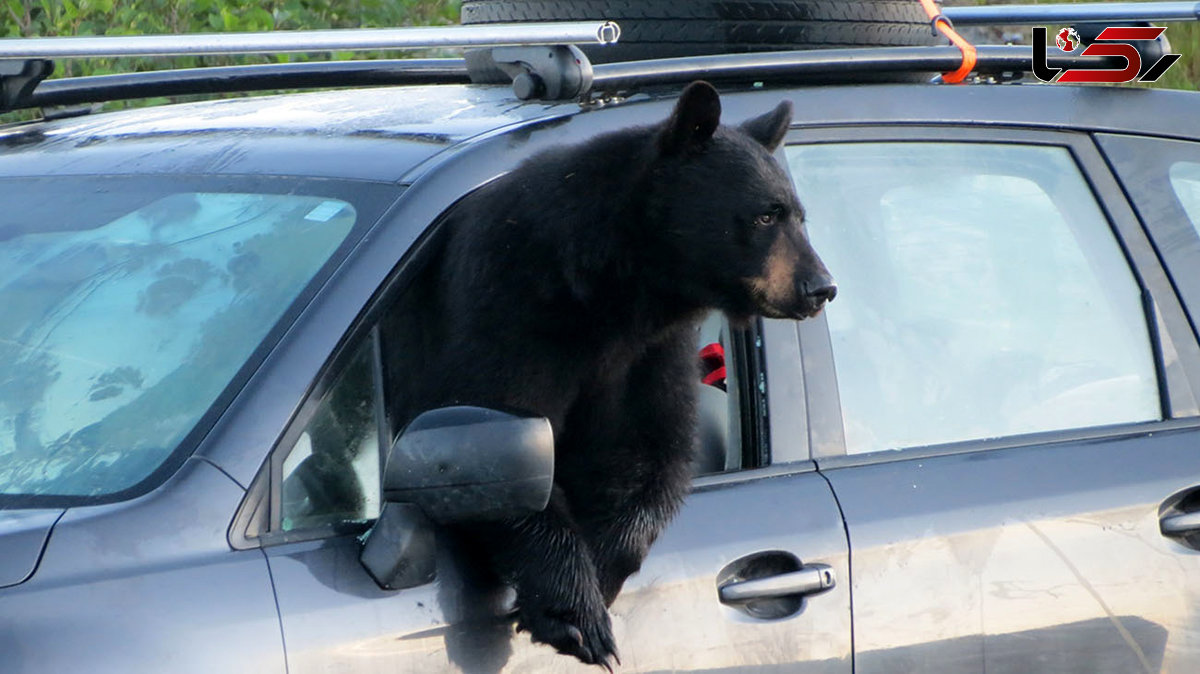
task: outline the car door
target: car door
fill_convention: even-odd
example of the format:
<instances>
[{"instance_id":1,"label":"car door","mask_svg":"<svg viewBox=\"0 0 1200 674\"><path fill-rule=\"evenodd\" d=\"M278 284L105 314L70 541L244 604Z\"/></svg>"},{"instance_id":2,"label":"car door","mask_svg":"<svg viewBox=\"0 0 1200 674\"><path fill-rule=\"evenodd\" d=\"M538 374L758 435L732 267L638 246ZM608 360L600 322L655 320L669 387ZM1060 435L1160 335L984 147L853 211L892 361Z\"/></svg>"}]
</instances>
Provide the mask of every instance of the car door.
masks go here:
<instances>
[{"instance_id":1,"label":"car door","mask_svg":"<svg viewBox=\"0 0 1200 674\"><path fill-rule=\"evenodd\" d=\"M1200 556L1181 534L1165 533L1191 505L1190 492L1200 481L1195 381L1196 341L1153 248L1089 136L1083 133L907 127L796 132L786 150L815 244L842 288L822 320L801 326L808 409L819 427L813 453L841 503L850 541L856 672L1141 672L1198 670Z\"/></svg>"},{"instance_id":2,"label":"car door","mask_svg":"<svg viewBox=\"0 0 1200 674\"><path fill-rule=\"evenodd\" d=\"M733 331L714 318L699 331L698 347L720 344L728 373L723 390L700 383L704 432L720 457L705 464L712 473L698 478L694 492L611 609L623 671L759 670L763 671L850 672L849 571L845 530L829 485L808 458L805 424L784 413L767 418L765 379L769 367L798 369L799 357L794 322L771 322L761 330ZM290 672L325 671L594 671L513 631L512 592L480 582L469 556L449 537L437 536L435 582L396 591L381 590L359 563L360 537L380 511L380 451L398 432L382 412L386 377L405 376L392 368L378 320L404 320L392 312L418 262L404 266L344 341L254 485L242 522L259 522L256 537L266 551L276 592ZM771 410L789 410L804 403L792 377L780 376ZM770 449L780 461L770 466Z\"/></svg>"}]
</instances>

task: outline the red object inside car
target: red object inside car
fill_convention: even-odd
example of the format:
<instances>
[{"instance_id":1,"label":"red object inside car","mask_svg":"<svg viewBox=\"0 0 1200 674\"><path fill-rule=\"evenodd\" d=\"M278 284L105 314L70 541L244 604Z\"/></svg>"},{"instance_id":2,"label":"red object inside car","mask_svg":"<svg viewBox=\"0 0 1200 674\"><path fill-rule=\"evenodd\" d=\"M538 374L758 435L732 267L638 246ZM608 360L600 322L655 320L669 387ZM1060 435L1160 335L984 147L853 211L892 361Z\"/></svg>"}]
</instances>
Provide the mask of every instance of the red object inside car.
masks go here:
<instances>
[{"instance_id":1,"label":"red object inside car","mask_svg":"<svg viewBox=\"0 0 1200 674\"><path fill-rule=\"evenodd\" d=\"M701 369L702 383L716 387L722 390L726 390L726 375L725 354L723 346L719 343L712 343L701 348L699 354L701 362Z\"/></svg>"}]
</instances>

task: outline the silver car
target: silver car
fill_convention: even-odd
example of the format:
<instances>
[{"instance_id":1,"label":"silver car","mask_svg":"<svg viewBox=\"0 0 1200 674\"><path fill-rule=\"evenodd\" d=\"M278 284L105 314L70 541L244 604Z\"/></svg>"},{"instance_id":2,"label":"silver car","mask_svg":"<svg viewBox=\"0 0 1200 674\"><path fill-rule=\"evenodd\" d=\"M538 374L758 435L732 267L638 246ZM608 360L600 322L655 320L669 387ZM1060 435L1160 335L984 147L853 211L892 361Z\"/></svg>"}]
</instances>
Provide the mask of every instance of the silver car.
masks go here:
<instances>
[{"instance_id":1,"label":"silver car","mask_svg":"<svg viewBox=\"0 0 1200 674\"><path fill-rule=\"evenodd\" d=\"M0 672L465 672L594 671L514 631L511 592L478 576L468 552L433 525L386 460L406 437L381 410L394 367L380 330L437 233L438 218L459 199L540 150L665 117L681 86L702 66L721 89L730 123L792 99L796 118L778 157L793 175L814 242L842 289L820 318L733 326L714 315L696 336L706 366L694 492L611 609L623 671L932 672L1200 672L1200 351L1193 314L1200 309L1200 94L1129 88L1000 84L831 83L873 53L832 53L744 75L755 55L594 67L595 91L557 101L518 98L508 86L450 83L291 94L55 118L0 127L0 520ZM552 475L520 472L494 487L518 511ZM479 516L462 483L430 486L453 507L441 519ZM954 48L930 47L934 65L954 61ZM980 52L980 71L1011 64ZM363 550L385 545L390 567Z\"/></svg>"}]
</instances>

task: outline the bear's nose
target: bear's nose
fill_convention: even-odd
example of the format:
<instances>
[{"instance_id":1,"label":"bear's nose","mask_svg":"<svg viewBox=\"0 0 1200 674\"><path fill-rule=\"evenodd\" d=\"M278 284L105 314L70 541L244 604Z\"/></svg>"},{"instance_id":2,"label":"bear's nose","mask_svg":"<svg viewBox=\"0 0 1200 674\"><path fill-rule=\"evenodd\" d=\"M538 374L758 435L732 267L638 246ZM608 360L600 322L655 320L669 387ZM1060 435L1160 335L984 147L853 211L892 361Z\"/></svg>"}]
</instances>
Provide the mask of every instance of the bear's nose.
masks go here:
<instances>
[{"instance_id":1,"label":"bear's nose","mask_svg":"<svg viewBox=\"0 0 1200 674\"><path fill-rule=\"evenodd\" d=\"M831 281L827 280L823 282L810 285L806 282L804 286L805 295L810 299L817 303L826 302L830 302L837 296L837 285Z\"/></svg>"}]
</instances>

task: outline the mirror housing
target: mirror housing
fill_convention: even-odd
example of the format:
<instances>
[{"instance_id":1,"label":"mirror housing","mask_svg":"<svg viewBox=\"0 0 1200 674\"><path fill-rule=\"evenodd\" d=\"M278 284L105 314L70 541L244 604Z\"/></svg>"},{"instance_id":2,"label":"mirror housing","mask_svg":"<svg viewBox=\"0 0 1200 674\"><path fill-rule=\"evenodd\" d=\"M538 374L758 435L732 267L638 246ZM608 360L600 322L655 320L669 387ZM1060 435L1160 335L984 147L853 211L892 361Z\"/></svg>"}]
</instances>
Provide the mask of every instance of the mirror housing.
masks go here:
<instances>
[{"instance_id":1,"label":"mirror housing","mask_svg":"<svg viewBox=\"0 0 1200 674\"><path fill-rule=\"evenodd\" d=\"M435 409L419 415L405 429L389 453L383 476L383 496L385 501L417 504L432 521L443 524L524 516L543 510L548 503L553 483L554 443L550 422L544 418L517 415L486 408L461 406Z\"/></svg>"},{"instance_id":2,"label":"mirror housing","mask_svg":"<svg viewBox=\"0 0 1200 674\"><path fill-rule=\"evenodd\" d=\"M460 406L434 409L415 417L388 452L382 479L384 508L366 539L360 559L377 583L385 589L400 589L430 582L434 576L434 540L429 520L443 524L522 517L545 509L553 486L554 442L550 422L545 418L478 407Z\"/></svg>"}]
</instances>

